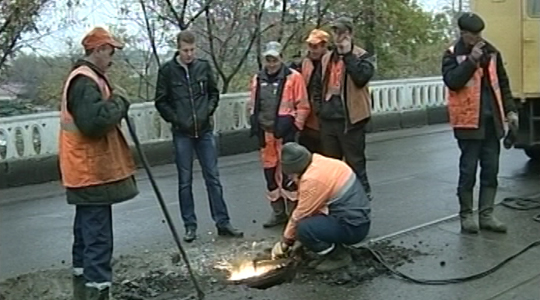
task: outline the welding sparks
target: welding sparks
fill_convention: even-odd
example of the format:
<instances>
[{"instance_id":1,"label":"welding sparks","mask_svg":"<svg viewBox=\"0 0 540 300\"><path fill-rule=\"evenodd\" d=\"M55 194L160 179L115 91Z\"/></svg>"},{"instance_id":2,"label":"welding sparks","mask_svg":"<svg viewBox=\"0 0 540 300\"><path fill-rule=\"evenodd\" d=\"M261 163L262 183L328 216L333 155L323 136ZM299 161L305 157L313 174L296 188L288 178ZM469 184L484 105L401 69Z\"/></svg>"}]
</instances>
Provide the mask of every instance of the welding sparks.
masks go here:
<instances>
[{"instance_id":1,"label":"welding sparks","mask_svg":"<svg viewBox=\"0 0 540 300\"><path fill-rule=\"evenodd\" d=\"M261 276L282 266L278 263L275 263L275 261L261 262L255 262L252 260L243 260L235 263L223 262L215 266L217 267L215 268L225 270L229 272L229 281L239 281L260 276Z\"/></svg>"}]
</instances>

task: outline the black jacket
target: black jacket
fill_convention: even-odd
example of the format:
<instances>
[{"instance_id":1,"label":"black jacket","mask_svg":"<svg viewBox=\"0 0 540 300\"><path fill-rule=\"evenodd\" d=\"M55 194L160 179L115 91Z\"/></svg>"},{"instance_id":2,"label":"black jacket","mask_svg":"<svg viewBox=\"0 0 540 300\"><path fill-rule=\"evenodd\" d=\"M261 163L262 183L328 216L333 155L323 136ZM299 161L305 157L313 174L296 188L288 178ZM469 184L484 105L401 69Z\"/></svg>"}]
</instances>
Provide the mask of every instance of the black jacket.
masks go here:
<instances>
[{"instance_id":1,"label":"black jacket","mask_svg":"<svg viewBox=\"0 0 540 300\"><path fill-rule=\"evenodd\" d=\"M156 88L155 103L156 108L164 120L171 123L174 131L186 134L193 137L199 137L203 131L212 129L210 120L218 105L220 95L216 80L209 62L202 59L195 59L192 63L187 66L188 72L185 67L180 64L177 59L178 53L176 53L173 58L162 66L159 70Z\"/></svg>"},{"instance_id":2,"label":"black jacket","mask_svg":"<svg viewBox=\"0 0 540 300\"><path fill-rule=\"evenodd\" d=\"M442 61L442 70L443 80L448 89L456 91L462 89L467 83L473 75L476 70L476 65L468 57L462 64L457 64L456 55L469 55L471 51L460 38L454 45L454 51L452 54L449 50L445 50ZM516 107L510 87L509 81L500 52L491 44L487 42L484 48L484 55L481 60L482 67L486 67L490 54L496 54L497 59L496 62L497 73L503 104L505 114L511 111L516 111ZM484 113L486 108L484 100L481 107L480 125L478 129L454 129L455 137L459 139L485 139L485 123ZM485 77L482 83L482 96L490 99L493 111L496 112L496 106L495 97L487 79ZM503 124L503 120L505 116L501 116L497 113L493 113L493 117L498 137L501 139L504 133ZM484 91L488 91L487 96Z\"/></svg>"}]
</instances>

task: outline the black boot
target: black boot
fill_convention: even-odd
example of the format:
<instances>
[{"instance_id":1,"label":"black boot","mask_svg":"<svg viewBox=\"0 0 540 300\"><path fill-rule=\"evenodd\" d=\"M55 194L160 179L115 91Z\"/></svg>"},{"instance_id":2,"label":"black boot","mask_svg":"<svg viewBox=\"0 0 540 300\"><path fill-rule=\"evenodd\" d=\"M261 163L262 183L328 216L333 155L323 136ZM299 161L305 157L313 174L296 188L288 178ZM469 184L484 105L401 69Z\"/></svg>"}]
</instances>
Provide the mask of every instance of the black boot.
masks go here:
<instances>
[{"instance_id":1,"label":"black boot","mask_svg":"<svg viewBox=\"0 0 540 300\"><path fill-rule=\"evenodd\" d=\"M193 242L196 238L196 229L194 228L186 228L186 232L184 237L184 241L188 243L189 243Z\"/></svg>"},{"instance_id":2,"label":"black boot","mask_svg":"<svg viewBox=\"0 0 540 300\"><path fill-rule=\"evenodd\" d=\"M239 230L235 228L230 224L226 224L228 225L218 227L218 235L221 236L226 236L238 238L242 238L244 235L244 233Z\"/></svg>"},{"instance_id":3,"label":"black boot","mask_svg":"<svg viewBox=\"0 0 540 300\"><path fill-rule=\"evenodd\" d=\"M480 229L500 233L507 233L507 226L503 223L493 216L495 198L496 196L496 188L486 187L481 187L480 190L479 209L479 213Z\"/></svg>"},{"instance_id":4,"label":"black boot","mask_svg":"<svg viewBox=\"0 0 540 300\"><path fill-rule=\"evenodd\" d=\"M352 263L352 258L350 252L344 247L342 245L336 244L334 249L329 253L323 256L321 261L315 267L316 271L321 272L328 272L336 270L342 268L346 267Z\"/></svg>"},{"instance_id":5,"label":"black boot","mask_svg":"<svg viewBox=\"0 0 540 300\"><path fill-rule=\"evenodd\" d=\"M270 217L267 222L263 224L264 229L265 228L269 228L284 224L288 221L288 218L286 212L285 204L285 200L282 198L279 199L270 203L273 211Z\"/></svg>"},{"instance_id":6,"label":"black boot","mask_svg":"<svg viewBox=\"0 0 540 300\"><path fill-rule=\"evenodd\" d=\"M73 300L86 300L86 296L85 285L86 281L84 277L81 275L77 276L73 275L72 280L73 296Z\"/></svg>"},{"instance_id":7,"label":"black boot","mask_svg":"<svg viewBox=\"0 0 540 300\"><path fill-rule=\"evenodd\" d=\"M469 192L461 192L459 196L460 210L460 214L459 212L460 217L461 229L462 232L475 234L478 233L479 229L473 215L473 191Z\"/></svg>"},{"instance_id":8,"label":"black boot","mask_svg":"<svg viewBox=\"0 0 540 300\"><path fill-rule=\"evenodd\" d=\"M90 287L86 286L86 300L109 300L110 298L110 288L99 289L94 287Z\"/></svg>"}]
</instances>

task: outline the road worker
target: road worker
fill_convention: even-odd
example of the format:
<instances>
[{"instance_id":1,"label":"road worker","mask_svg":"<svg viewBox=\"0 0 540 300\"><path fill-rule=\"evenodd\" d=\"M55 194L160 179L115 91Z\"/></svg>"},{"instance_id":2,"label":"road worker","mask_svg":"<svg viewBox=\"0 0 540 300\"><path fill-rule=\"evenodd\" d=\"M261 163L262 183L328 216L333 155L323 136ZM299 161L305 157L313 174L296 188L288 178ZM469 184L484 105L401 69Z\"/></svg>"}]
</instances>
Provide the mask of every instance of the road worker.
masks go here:
<instances>
[{"instance_id":1,"label":"road worker","mask_svg":"<svg viewBox=\"0 0 540 300\"><path fill-rule=\"evenodd\" d=\"M302 74L286 66L283 62L281 44L275 41L267 43L263 56L264 67L253 78L251 86L251 97L247 107L250 113L251 135L257 137L259 141L261 159L267 186L267 197L270 202L273 211L269 220L262 225L267 228L287 223L288 215L294 208L297 199L296 186L289 177L282 174L280 165L281 145L296 140L298 132L302 130L310 109L306 88Z\"/></svg>"},{"instance_id":2,"label":"road worker","mask_svg":"<svg viewBox=\"0 0 540 300\"><path fill-rule=\"evenodd\" d=\"M308 51L306 58L305 56L301 63L301 73L304 78L308 93L308 97L311 105L311 111L306 122L305 127L301 132L299 138L299 143L307 148L310 152L317 153L322 153L322 147L320 137L320 132L319 123L316 110L313 101L316 97L321 98L321 95L314 96L314 93L321 91L315 89L314 75L312 74L321 72L321 59L328 51L328 44L330 36L327 32L319 29L313 29L306 40Z\"/></svg>"},{"instance_id":3,"label":"road worker","mask_svg":"<svg viewBox=\"0 0 540 300\"><path fill-rule=\"evenodd\" d=\"M371 97L368 86L369 82L374 75L375 71L372 54L357 46L353 41L353 31L354 25L352 19L345 17L340 17L333 22L331 26L334 45L334 49L325 54L322 59L320 71L314 74L316 83L314 97L314 101L320 124L321 139L323 154L327 156L339 159L344 158L358 176L369 198L372 199L370 186L367 173L365 152L366 144L366 126L371 118Z\"/></svg>"},{"instance_id":4,"label":"road worker","mask_svg":"<svg viewBox=\"0 0 540 300\"><path fill-rule=\"evenodd\" d=\"M132 199L139 193L134 176L136 168L129 146L120 128L121 120L127 116L129 105L124 91L120 88L114 89L106 75L116 50L123 48L123 44L114 39L105 28L96 27L83 38L82 43L85 53L84 58L76 62L66 80L61 101L59 143L59 160L62 184L66 189L67 202L76 208L73 229L74 239L72 253L74 300L96 300L109 299L110 288L113 280L111 261L113 253L112 205Z\"/></svg>"},{"instance_id":5,"label":"road worker","mask_svg":"<svg viewBox=\"0 0 540 300\"><path fill-rule=\"evenodd\" d=\"M351 255L344 246L356 244L365 239L370 229L370 202L359 180L353 170L344 161L311 153L304 147L296 143L288 143L283 146L281 163L284 173L291 174L298 185L298 204L287 224L281 241L275 244L272 250L272 256L276 258L287 254L297 240L306 248L320 255L320 259L309 265L322 272L335 270L349 265L352 261Z\"/></svg>"},{"instance_id":6,"label":"road worker","mask_svg":"<svg viewBox=\"0 0 540 300\"><path fill-rule=\"evenodd\" d=\"M454 134L461 152L459 164L459 178L457 191L460 207L461 230L466 233L477 233L480 229L503 233L507 231L507 226L493 216L494 206L498 183L497 179L499 168L500 144L504 134L504 122L508 121L514 128L518 127L518 115L504 66L501 53L491 44L482 38L481 33L485 26L483 20L477 15L473 13L465 13L458 20L458 25L461 32L460 38L445 51L442 61L443 80L448 90L447 94L448 108L450 123L454 130ZM480 166L479 225L473 218L473 189L475 185L478 162Z\"/></svg>"}]
</instances>

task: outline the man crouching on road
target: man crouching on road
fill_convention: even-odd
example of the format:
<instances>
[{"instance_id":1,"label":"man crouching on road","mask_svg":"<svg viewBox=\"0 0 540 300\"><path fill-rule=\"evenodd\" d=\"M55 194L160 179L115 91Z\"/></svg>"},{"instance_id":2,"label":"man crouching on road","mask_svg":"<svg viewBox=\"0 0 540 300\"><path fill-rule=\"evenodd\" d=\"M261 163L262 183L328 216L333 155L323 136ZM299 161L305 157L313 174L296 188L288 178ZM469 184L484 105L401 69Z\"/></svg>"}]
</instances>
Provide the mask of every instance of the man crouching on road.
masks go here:
<instances>
[{"instance_id":1,"label":"man crouching on road","mask_svg":"<svg viewBox=\"0 0 540 300\"><path fill-rule=\"evenodd\" d=\"M66 80L61 101L59 143L59 159L62 182L66 188L67 202L76 206L76 210L73 230L74 238L72 253L74 299L91 300L109 299L109 291L112 281L112 271L111 262L113 251L113 234L111 205L134 198L139 192L134 179L135 165L130 149L120 128L121 120L126 117L129 105L122 91L114 91L105 74L111 65L115 50L124 48L122 44L112 38L106 30L98 27L87 34L82 41L85 51L84 59L77 61Z\"/></svg>"},{"instance_id":2,"label":"man crouching on road","mask_svg":"<svg viewBox=\"0 0 540 300\"><path fill-rule=\"evenodd\" d=\"M298 72L287 67L282 61L281 46L278 42L269 42L263 54L264 60L264 68L253 78L251 88L251 97L248 103L248 109L250 113L251 135L259 138L260 153L267 185L267 197L270 202L273 211L269 220L262 226L267 228L285 224L288 218L287 213L291 213L296 202L296 186L288 176L282 174L280 166L280 157L282 144L296 140L298 131L302 130L306 119L310 111L310 107L307 97L307 92L303 77Z\"/></svg>"},{"instance_id":3,"label":"man crouching on road","mask_svg":"<svg viewBox=\"0 0 540 300\"><path fill-rule=\"evenodd\" d=\"M370 202L359 180L353 170L344 162L340 160L310 153L306 148L296 143L288 143L283 146L282 155L282 167L284 172L292 175L298 183L298 204L291 217L284 232L282 240L275 245L272 251L272 257L279 257L287 254L296 240L308 249L319 254L322 258L312 265L318 271L323 272L330 271L347 266L352 262L352 258L343 245L351 245L361 242L368 234L370 227Z\"/></svg>"}]
</instances>

